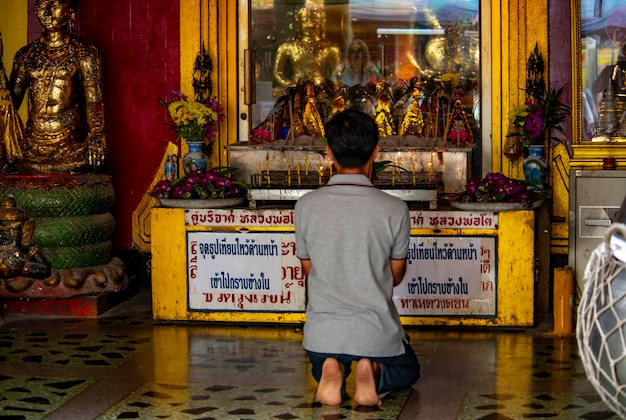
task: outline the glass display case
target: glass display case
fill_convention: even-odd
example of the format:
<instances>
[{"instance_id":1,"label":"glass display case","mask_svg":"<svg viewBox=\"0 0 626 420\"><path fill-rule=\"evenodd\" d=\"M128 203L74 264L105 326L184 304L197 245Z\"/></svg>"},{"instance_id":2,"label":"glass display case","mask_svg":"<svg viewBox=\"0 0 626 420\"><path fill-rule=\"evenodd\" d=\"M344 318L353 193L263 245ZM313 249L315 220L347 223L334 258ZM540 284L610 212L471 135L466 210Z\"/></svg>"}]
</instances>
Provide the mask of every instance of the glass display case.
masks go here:
<instances>
[{"instance_id":1,"label":"glass display case","mask_svg":"<svg viewBox=\"0 0 626 420\"><path fill-rule=\"evenodd\" d=\"M324 137L319 128L334 112L348 107L361 109L386 122L379 124L381 137L402 137L398 144L409 139L417 146L466 146L475 144L480 157L481 134L481 14L478 0L402 0L284 1L253 0L239 2L240 20L249 20L249 27L240 25L240 49L245 59L245 104L244 108L248 124L240 128L239 138L259 143L292 139L300 135Z\"/></svg>"},{"instance_id":2,"label":"glass display case","mask_svg":"<svg viewBox=\"0 0 626 420\"><path fill-rule=\"evenodd\" d=\"M582 106L582 142L597 141L626 141L626 126L623 119L626 101L626 6L622 1L614 0L597 1L593 0L580 0L579 9L573 9L573 14L579 14L580 23L581 70L580 74L582 90L581 94Z\"/></svg>"}]
</instances>

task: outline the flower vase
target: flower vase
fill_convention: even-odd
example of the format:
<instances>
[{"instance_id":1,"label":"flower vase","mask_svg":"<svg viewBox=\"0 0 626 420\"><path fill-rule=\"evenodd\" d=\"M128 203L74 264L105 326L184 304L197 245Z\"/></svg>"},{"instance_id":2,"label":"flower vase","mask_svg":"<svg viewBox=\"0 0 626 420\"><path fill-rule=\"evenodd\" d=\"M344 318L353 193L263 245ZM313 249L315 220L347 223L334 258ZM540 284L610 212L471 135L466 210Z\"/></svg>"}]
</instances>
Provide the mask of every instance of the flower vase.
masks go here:
<instances>
[{"instance_id":1,"label":"flower vase","mask_svg":"<svg viewBox=\"0 0 626 420\"><path fill-rule=\"evenodd\" d=\"M546 179L548 171L548 164L545 158L543 157L544 149L544 145L530 145L528 149L528 157L525 158L523 164L523 171L526 180L535 183L538 188L544 188L546 183Z\"/></svg>"},{"instance_id":2,"label":"flower vase","mask_svg":"<svg viewBox=\"0 0 626 420\"><path fill-rule=\"evenodd\" d=\"M206 170L207 166L208 158L202 151L203 142L187 142L189 150L188 153L183 156L182 162L183 168L185 175L196 169Z\"/></svg>"}]
</instances>

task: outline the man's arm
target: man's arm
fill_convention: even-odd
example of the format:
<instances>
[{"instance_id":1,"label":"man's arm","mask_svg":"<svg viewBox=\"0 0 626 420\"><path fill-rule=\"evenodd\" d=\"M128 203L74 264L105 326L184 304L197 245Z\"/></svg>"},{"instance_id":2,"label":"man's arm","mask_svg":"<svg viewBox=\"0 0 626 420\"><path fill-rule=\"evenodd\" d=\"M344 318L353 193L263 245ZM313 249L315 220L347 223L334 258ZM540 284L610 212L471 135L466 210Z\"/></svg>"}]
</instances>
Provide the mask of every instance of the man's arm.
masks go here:
<instances>
[{"instance_id":1,"label":"man's arm","mask_svg":"<svg viewBox=\"0 0 626 420\"><path fill-rule=\"evenodd\" d=\"M401 282L405 274L406 270L406 259L390 259L390 263L393 279L393 285L394 287L398 286Z\"/></svg>"},{"instance_id":2,"label":"man's arm","mask_svg":"<svg viewBox=\"0 0 626 420\"><path fill-rule=\"evenodd\" d=\"M300 261L302 266L305 277L308 278L312 265L312 263L310 259L301 259Z\"/></svg>"}]
</instances>

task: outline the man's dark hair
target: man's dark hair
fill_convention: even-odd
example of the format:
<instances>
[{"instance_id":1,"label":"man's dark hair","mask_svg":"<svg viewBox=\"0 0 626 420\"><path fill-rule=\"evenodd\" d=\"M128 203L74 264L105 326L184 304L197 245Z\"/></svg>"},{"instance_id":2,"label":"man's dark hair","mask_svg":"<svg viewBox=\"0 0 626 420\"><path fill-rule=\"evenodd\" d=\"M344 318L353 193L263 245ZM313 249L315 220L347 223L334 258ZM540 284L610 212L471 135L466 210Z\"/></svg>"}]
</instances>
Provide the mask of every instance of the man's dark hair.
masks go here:
<instances>
[{"instance_id":1,"label":"man's dark hair","mask_svg":"<svg viewBox=\"0 0 626 420\"><path fill-rule=\"evenodd\" d=\"M345 168L355 168L364 166L370 158L379 140L378 126L373 118L369 115L360 111L349 109L336 115L326 124L325 129L328 144L338 164Z\"/></svg>"}]
</instances>

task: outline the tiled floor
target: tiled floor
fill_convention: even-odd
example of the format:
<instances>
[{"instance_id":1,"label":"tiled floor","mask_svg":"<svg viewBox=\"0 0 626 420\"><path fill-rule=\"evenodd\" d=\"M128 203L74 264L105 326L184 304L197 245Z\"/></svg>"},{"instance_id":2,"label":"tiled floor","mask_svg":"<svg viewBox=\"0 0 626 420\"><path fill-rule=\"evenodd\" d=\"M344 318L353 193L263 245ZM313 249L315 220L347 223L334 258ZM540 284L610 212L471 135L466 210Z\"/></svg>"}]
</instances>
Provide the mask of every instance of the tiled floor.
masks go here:
<instances>
[{"instance_id":1,"label":"tiled floor","mask_svg":"<svg viewBox=\"0 0 626 420\"><path fill-rule=\"evenodd\" d=\"M586 378L574 337L559 338L551 336L547 322L534 329L491 329L436 327L408 328L412 342L422 364L422 379L409 391L388 395L381 409L358 407L348 400L339 408L321 406L313 403L315 384L309 374L307 361L301 345L301 330L297 326L221 325L202 323L169 323L152 321L150 309L150 294L143 291L96 320L6 316L0 328L0 419L118 419L122 418L273 419L516 419L528 418L597 419L617 418L602 402Z\"/></svg>"}]
</instances>

